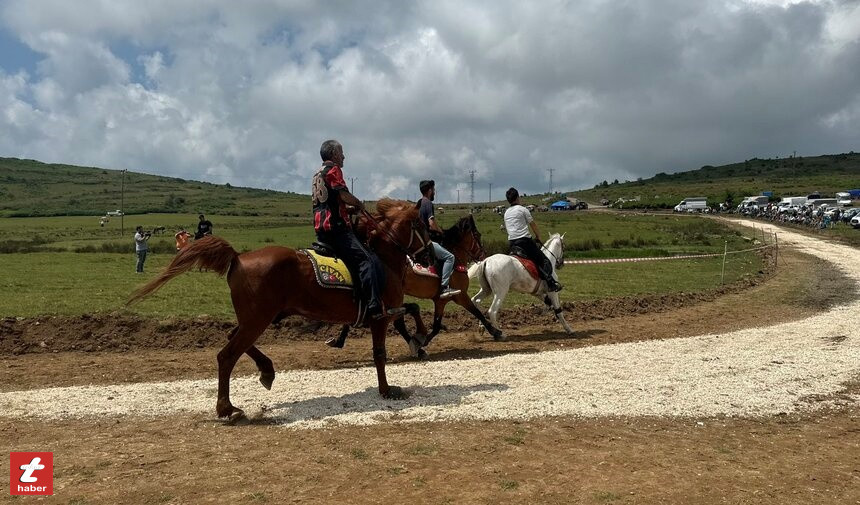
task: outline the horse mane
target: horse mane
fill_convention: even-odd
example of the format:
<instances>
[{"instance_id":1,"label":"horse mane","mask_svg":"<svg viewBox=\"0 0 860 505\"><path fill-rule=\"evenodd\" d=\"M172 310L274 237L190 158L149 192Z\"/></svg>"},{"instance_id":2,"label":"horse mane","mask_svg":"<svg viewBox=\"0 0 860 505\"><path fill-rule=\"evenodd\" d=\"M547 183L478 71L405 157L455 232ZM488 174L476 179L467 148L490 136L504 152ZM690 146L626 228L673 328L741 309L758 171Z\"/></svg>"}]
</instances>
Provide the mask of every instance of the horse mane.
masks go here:
<instances>
[{"instance_id":1,"label":"horse mane","mask_svg":"<svg viewBox=\"0 0 860 505\"><path fill-rule=\"evenodd\" d=\"M470 225L470 216L465 216L461 218L453 225L447 229L443 230L443 243L449 244L458 242L462 236L464 232L468 230Z\"/></svg>"},{"instance_id":2,"label":"horse mane","mask_svg":"<svg viewBox=\"0 0 860 505\"><path fill-rule=\"evenodd\" d=\"M412 220L417 219L418 211L414 204L410 202L401 200L396 200L388 198L383 198L378 201L376 207L377 213L385 220L393 223L405 220Z\"/></svg>"}]
</instances>

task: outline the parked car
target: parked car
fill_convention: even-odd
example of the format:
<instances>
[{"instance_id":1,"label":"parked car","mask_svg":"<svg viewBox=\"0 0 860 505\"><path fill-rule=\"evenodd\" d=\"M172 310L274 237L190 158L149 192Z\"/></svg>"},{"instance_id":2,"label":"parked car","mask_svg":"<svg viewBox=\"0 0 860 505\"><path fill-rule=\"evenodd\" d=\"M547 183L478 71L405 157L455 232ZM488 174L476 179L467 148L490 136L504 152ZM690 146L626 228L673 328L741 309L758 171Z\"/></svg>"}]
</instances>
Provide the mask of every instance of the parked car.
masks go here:
<instances>
[{"instance_id":1,"label":"parked car","mask_svg":"<svg viewBox=\"0 0 860 505\"><path fill-rule=\"evenodd\" d=\"M841 215L840 220L846 223L850 223L851 219L859 214L860 214L860 207L856 208L846 209Z\"/></svg>"},{"instance_id":2,"label":"parked car","mask_svg":"<svg viewBox=\"0 0 860 505\"><path fill-rule=\"evenodd\" d=\"M573 207L574 210L586 210L588 209L588 205L587 203L583 201L578 201Z\"/></svg>"},{"instance_id":3,"label":"parked car","mask_svg":"<svg viewBox=\"0 0 860 505\"><path fill-rule=\"evenodd\" d=\"M120 210L118 209L114 211L109 211L105 214L108 216L123 216L123 212Z\"/></svg>"},{"instance_id":4,"label":"parked car","mask_svg":"<svg viewBox=\"0 0 860 505\"><path fill-rule=\"evenodd\" d=\"M858 213L851 219L850 223L854 229L860 229L860 213Z\"/></svg>"}]
</instances>

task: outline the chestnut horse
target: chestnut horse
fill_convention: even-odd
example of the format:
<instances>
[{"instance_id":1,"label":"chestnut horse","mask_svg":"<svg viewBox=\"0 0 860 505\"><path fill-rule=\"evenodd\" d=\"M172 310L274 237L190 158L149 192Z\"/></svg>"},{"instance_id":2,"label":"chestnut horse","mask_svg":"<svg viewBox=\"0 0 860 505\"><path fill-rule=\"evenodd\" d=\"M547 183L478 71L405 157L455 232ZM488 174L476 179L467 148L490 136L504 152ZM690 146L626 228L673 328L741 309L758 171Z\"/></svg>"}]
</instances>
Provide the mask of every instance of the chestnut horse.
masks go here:
<instances>
[{"instance_id":1,"label":"chestnut horse","mask_svg":"<svg viewBox=\"0 0 860 505\"><path fill-rule=\"evenodd\" d=\"M254 360L260 372L260 381L266 389L271 389L275 374L272 361L253 345L273 319L296 315L319 321L354 324L360 315L351 291L319 287L308 256L289 248L272 246L240 254L225 240L215 236L206 236L182 250L159 276L134 292L128 303L132 303L152 293L177 276L195 267L214 271L226 276L238 325L228 335L229 341L218 354L218 393L216 412L219 417L227 417L233 422L244 418L244 412L232 405L229 396L230 376L237 361L244 352ZM363 216L362 222L370 223L369 244L384 265L386 278L382 298L385 307L396 308L403 304L403 281L408 269L407 255L416 254L427 247L429 236L413 203L384 199L377 203L378 215L371 219ZM385 336L391 317L368 321L372 336L373 358L377 373L379 393L385 398L397 399L405 396L401 388L387 384L385 372L386 353Z\"/></svg>"},{"instance_id":2,"label":"chestnut horse","mask_svg":"<svg viewBox=\"0 0 860 505\"><path fill-rule=\"evenodd\" d=\"M415 319L416 335L409 335L403 317L394 320L394 326L405 340L416 357L427 357L424 349L441 330L445 307L449 301L453 301L475 316L479 321L496 340L504 339L502 332L493 325L473 302L468 294L469 284L469 277L464 267L471 261L477 262L483 260L486 255L482 244L481 237L472 215L468 215L443 232L441 244L455 256L455 268L450 281L450 287L460 290L459 294L447 299L440 299L440 277L417 274L411 268L406 272L405 291L407 295L422 299L432 299L434 303L434 318L432 331L428 334L416 304L406 304L410 307L409 314ZM345 326L339 337L326 341L332 347L343 347L349 328Z\"/></svg>"}]
</instances>

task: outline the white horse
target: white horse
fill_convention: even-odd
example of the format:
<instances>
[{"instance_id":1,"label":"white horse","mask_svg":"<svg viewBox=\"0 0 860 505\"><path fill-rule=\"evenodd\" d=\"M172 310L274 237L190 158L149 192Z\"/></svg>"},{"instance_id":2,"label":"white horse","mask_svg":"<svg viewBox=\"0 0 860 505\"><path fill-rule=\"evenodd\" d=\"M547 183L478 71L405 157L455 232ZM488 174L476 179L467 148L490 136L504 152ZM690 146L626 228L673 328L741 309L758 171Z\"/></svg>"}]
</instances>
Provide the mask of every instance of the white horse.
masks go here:
<instances>
[{"instance_id":1,"label":"white horse","mask_svg":"<svg viewBox=\"0 0 860 505\"><path fill-rule=\"evenodd\" d=\"M486 296L494 295L489 311L488 316L493 325L499 328L498 315L502 302L510 290L530 294L544 301L547 306L553 309L556 319L560 321L567 333L572 334L573 330L563 317L558 292L547 292L547 283L542 280L534 280L519 260L509 255L501 254L495 254L481 262L472 265L468 271L469 279L477 279L482 289L471 299L477 306ZM553 277L558 280L556 271L564 266L564 245L563 240L564 236L556 233L551 235L549 239L542 248L543 254L549 259L553 266Z\"/></svg>"}]
</instances>

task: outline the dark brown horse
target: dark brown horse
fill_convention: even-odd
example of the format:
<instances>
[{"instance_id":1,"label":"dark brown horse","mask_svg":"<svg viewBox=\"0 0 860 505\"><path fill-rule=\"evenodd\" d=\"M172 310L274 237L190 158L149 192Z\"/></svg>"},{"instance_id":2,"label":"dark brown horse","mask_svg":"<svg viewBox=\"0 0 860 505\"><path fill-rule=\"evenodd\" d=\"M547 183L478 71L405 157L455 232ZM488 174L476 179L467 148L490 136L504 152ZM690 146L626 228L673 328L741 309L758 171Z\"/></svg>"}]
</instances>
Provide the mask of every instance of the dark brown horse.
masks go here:
<instances>
[{"instance_id":1,"label":"dark brown horse","mask_svg":"<svg viewBox=\"0 0 860 505\"><path fill-rule=\"evenodd\" d=\"M455 256L455 268L450 281L450 287L461 291L453 297L445 299L440 298L440 277L417 274L411 268L406 271L405 294L422 299L432 299L434 303L434 318L432 331L428 334L426 327L420 317L417 305L408 303L409 313L415 319L416 335L410 335L402 317L394 321L394 326L409 345L414 355L418 357L425 357L426 353L423 349L441 330L445 306L452 300L475 316L478 320L497 341L503 339L503 333L491 324L478 307L474 305L468 293L469 278L464 266L470 261L481 261L485 256L481 236L474 221L473 215L462 218L450 228L444 230L441 245ZM328 340L327 344L333 347L343 347L349 328L345 326L338 338Z\"/></svg>"},{"instance_id":2,"label":"dark brown horse","mask_svg":"<svg viewBox=\"0 0 860 505\"><path fill-rule=\"evenodd\" d=\"M152 293L177 276L195 267L214 271L221 275L226 274L238 325L229 333L229 342L218 354L218 397L216 405L217 415L235 421L244 418L243 412L231 404L229 396L230 376L239 357L245 353L254 360L260 372L260 381L267 390L271 388L275 375L272 361L253 345L273 319L296 315L319 321L354 324L359 315L351 291L322 288L317 284L311 263L307 256L289 248L272 246L241 254L236 251L223 239L208 235L182 250L159 276L132 294L129 304ZM378 215L371 221L364 216L363 222L369 222L368 242L385 266L386 281L382 297L385 307L393 308L402 306L404 293L403 285L408 266L407 253L418 253L429 241L429 237L413 203L383 199L377 205ZM387 383L385 372L386 353L385 336L391 317L368 321L372 336L373 357L377 372L379 394L386 398L402 398L403 390Z\"/></svg>"}]
</instances>

